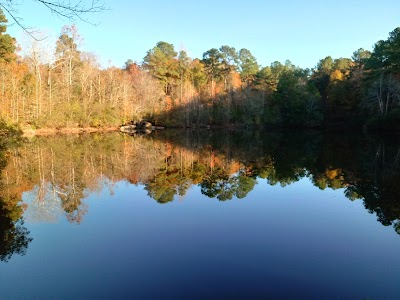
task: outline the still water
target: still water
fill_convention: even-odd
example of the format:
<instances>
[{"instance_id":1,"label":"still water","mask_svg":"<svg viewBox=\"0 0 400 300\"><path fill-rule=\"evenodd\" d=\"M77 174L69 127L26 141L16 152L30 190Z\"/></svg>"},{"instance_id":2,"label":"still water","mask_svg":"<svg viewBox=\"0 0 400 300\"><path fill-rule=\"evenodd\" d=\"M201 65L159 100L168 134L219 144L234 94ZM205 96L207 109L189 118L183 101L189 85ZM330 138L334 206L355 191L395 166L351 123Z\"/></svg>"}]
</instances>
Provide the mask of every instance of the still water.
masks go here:
<instances>
[{"instance_id":1,"label":"still water","mask_svg":"<svg viewBox=\"0 0 400 300\"><path fill-rule=\"evenodd\" d=\"M398 279L400 275L400 182L400 143L397 138L356 135L323 135L319 133L205 132L168 131L138 138L119 134L39 137L28 140L21 144L3 147L1 154L0 232L0 299L293 299L400 299Z\"/></svg>"}]
</instances>

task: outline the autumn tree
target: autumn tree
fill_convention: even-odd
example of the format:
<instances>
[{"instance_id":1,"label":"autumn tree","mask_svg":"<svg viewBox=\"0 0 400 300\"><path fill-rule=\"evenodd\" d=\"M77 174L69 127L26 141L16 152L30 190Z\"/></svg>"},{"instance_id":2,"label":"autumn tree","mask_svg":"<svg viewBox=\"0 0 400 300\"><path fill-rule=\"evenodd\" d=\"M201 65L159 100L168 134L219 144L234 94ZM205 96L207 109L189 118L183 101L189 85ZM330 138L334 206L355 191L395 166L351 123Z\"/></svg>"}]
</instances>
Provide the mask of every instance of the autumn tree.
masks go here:
<instances>
[{"instance_id":1,"label":"autumn tree","mask_svg":"<svg viewBox=\"0 0 400 300\"><path fill-rule=\"evenodd\" d=\"M30 88L31 78L27 71L26 65L18 61L17 63L16 46L16 40L8 34L5 33L7 28L7 20L0 9L0 83L1 81L0 90L0 103L1 107L0 114L6 121L14 123L23 120L25 97L29 97L31 92Z\"/></svg>"},{"instance_id":2,"label":"autumn tree","mask_svg":"<svg viewBox=\"0 0 400 300\"><path fill-rule=\"evenodd\" d=\"M80 53L78 50L78 45L81 41L81 38L79 34L75 25L70 26L64 26L61 31L61 35L59 37L57 41L56 48L56 57L58 60L63 62L63 68L66 74L66 82L69 87L71 87L73 83L73 72L76 67L80 61Z\"/></svg>"},{"instance_id":3,"label":"autumn tree","mask_svg":"<svg viewBox=\"0 0 400 300\"><path fill-rule=\"evenodd\" d=\"M29 67L31 73L33 74L35 83L34 90L34 100L33 111L32 115L34 119L39 119L43 113L47 110L51 112L52 107L48 104L44 106L44 99L46 95L45 91L47 84L46 80L46 76L50 72L49 66L52 62L52 53L50 53L52 48L47 41L38 41L30 38L25 44L24 61ZM32 121L31 118L27 118L27 120Z\"/></svg>"}]
</instances>

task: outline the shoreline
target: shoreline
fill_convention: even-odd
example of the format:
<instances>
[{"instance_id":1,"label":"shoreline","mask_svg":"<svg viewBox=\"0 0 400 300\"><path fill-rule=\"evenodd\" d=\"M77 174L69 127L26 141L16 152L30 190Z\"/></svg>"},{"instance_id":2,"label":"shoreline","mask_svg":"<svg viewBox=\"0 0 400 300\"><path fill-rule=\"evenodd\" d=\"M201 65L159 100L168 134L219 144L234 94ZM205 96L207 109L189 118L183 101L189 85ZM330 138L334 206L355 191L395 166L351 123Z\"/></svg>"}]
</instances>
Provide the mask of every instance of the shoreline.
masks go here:
<instances>
[{"instance_id":1,"label":"shoreline","mask_svg":"<svg viewBox=\"0 0 400 300\"><path fill-rule=\"evenodd\" d=\"M87 133L104 132L119 131L119 127L114 126L116 127L104 127L98 128L94 127L74 128L52 128L30 129L22 129L23 134L21 136L25 137L44 136L60 134L76 134Z\"/></svg>"}]
</instances>

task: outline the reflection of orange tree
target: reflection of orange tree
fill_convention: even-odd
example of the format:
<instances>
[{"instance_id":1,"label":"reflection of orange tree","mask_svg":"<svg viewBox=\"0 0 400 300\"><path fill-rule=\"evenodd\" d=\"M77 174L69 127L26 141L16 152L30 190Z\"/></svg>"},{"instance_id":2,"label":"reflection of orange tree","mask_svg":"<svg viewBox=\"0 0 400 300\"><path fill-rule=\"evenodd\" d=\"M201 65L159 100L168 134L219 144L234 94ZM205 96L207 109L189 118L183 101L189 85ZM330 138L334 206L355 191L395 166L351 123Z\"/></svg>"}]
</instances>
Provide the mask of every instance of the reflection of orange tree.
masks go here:
<instances>
[{"instance_id":1,"label":"reflection of orange tree","mask_svg":"<svg viewBox=\"0 0 400 300\"><path fill-rule=\"evenodd\" d=\"M67 215L68 220L80 223L87 209L83 200L87 192L100 190L107 183L111 184L122 179L137 177L141 183L148 180L163 160L161 153L163 153L162 144L139 138L135 139L117 134L101 135L67 136L37 137L27 142L17 150L10 152L9 163L3 172L4 182L4 192L13 196L20 201L24 192L29 192L28 205L35 208L35 218L53 219L51 214L58 211L54 206L61 206Z\"/></svg>"}]
</instances>

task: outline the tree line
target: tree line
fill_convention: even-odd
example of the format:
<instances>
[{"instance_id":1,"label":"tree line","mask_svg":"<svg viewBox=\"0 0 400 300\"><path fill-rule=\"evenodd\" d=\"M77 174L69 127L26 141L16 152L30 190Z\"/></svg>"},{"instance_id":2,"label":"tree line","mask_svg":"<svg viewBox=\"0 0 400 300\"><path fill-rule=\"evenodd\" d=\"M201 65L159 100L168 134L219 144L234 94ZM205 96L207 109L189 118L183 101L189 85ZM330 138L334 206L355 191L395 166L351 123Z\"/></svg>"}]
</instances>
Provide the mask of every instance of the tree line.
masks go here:
<instances>
[{"instance_id":1,"label":"tree line","mask_svg":"<svg viewBox=\"0 0 400 300\"><path fill-rule=\"evenodd\" d=\"M398 130L400 117L400 59L398 50L400 45L400 28L393 29L386 40L377 41L372 51L357 49L351 58L333 58L328 56L318 61L316 67L304 69L294 65L288 60L283 63L275 61L269 66L262 67L248 49L237 49L227 45L207 50L201 58L190 58L185 50L176 51L172 44L161 41L147 52L142 62L127 61L122 68L112 67L102 68L94 54L80 51L83 39L74 25L63 27L54 47L45 43L32 40L23 53L19 54L16 40L6 33L7 21L4 14L0 12L0 91L1 117L7 124L18 124L23 127L40 128L116 126L134 120L147 120L162 125L173 127L231 126L314 127L343 128L356 127L380 128L388 130Z\"/></svg>"}]
</instances>

